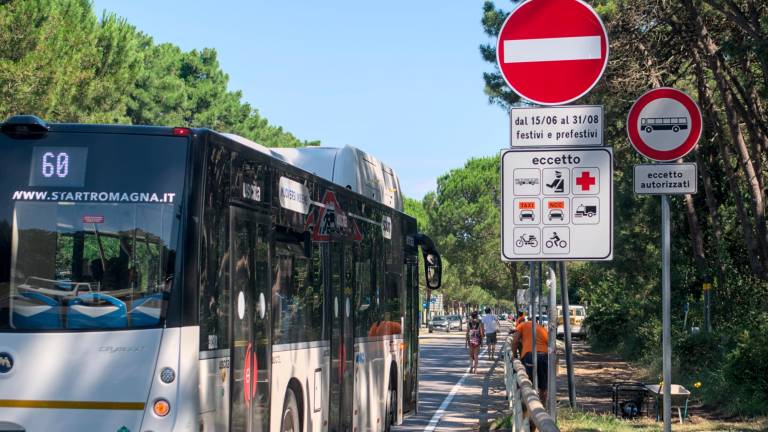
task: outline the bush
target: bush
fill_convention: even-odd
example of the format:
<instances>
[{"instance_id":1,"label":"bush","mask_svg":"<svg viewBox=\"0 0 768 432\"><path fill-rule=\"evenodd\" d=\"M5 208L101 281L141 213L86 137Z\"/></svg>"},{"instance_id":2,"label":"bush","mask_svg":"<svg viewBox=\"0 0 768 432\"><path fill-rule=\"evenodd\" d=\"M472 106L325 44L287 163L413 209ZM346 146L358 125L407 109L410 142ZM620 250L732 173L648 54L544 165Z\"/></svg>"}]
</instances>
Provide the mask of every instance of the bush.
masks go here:
<instances>
[{"instance_id":1,"label":"bush","mask_svg":"<svg viewBox=\"0 0 768 432\"><path fill-rule=\"evenodd\" d=\"M723 376L726 386L722 391L727 394L728 404L734 412L744 415L756 415L768 413L768 355L768 314L763 312L763 316L756 328L742 330L738 335L735 349L726 354L723 369Z\"/></svg>"}]
</instances>

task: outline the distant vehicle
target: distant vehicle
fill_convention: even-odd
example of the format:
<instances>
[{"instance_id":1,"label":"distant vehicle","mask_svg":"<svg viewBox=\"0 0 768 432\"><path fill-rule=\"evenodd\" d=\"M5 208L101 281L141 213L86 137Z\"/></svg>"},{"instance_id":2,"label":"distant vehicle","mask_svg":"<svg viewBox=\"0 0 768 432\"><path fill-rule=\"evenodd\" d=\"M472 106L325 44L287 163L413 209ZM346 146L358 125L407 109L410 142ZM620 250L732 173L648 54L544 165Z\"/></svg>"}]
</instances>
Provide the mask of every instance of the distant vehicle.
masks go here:
<instances>
[{"instance_id":1,"label":"distant vehicle","mask_svg":"<svg viewBox=\"0 0 768 432\"><path fill-rule=\"evenodd\" d=\"M542 315L537 315L537 323L545 327L548 325L548 315L546 314L540 314Z\"/></svg>"},{"instance_id":2,"label":"distant vehicle","mask_svg":"<svg viewBox=\"0 0 768 432\"><path fill-rule=\"evenodd\" d=\"M584 323L587 315L585 306L580 305L571 305L569 308L569 318L572 336L586 337L587 333L587 329ZM557 324L558 322L557 333L558 336L564 335L563 314L562 306L557 306Z\"/></svg>"},{"instance_id":3,"label":"distant vehicle","mask_svg":"<svg viewBox=\"0 0 768 432\"><path fill-rule=\"evenodd\" d=\"M597 213L597 205L586 205L586 206L582 204L578 206L575 213L575 217L594 217Z\"/></svg>"},{"instance_id":4,"label":"distant vehicle","mask_svg":"<svg viewBox=\"0 0 768 432\"><path fill-rule=\"evenodd\" d=\"M548 219L551 221L558 219L561 221L564 221L564 214L562 209L553 209L549 211L548 215Z\"/></svg>"},{"instance_id":5,"label":"distant vehicle","mask_svg":"<svg viewBox=\"0 0 768 432\"><path fill-rule=\"evenodd\" d=\"M429 333L433 333L435 331L444 331L449 333L453 330L456 331L460 331L463 327L460 319L458 315L453 315L449 316L437 316L432 319L429 323L428 328Z\"/></svg>"},{"instance_id":6,"label":"distant vehicle","mask_svg":"<svg viewBox=\"0 0 768 432\"><path fill-rule=\"evenodd\" d=\"M531 221L535 221L535 218L533 210L522 210L520 213L519 217L520 221L528 220Z\"/></svg>"},{"instance_id":7,"label":"distant vehicle","mask_svg":"<svg viewBox=\"0 0 768 432\"><path fill-rule=\"evenodd\" d=\"M503 313L499 315L499 321L506 321L507 319L507 314L505 313Z\"/></svg>"},{"instance_id":8,"label":"distant vehicle","mask_svg":"<svg viewBox=\"0 0 768 432\"><path fill-rule=\"evenodd\" d=\"M454 329L459 331L463 330L463 321L460 315L448 315L447 319L449 323L449 331Z\"/></svg>"}]
</instances>

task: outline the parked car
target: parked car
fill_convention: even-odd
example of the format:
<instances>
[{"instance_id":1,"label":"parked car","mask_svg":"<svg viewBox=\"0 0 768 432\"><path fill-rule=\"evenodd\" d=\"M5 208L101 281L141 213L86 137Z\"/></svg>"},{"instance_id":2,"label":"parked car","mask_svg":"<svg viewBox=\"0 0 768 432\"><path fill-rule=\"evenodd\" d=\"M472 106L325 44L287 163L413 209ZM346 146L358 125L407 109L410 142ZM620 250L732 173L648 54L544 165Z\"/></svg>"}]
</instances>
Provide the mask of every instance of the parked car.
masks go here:
<instances>
[{"instance_id":1,"label":"parked car","mask_svg":"<svg viewBox=\"0 0 768 432\"><path fill-rule=\"evenodd\" d=\"M457 315L452 315L448 316L437 316L432 319L428 327L428 331L431 333L435 331L443 331L447 332L456 331L461 331L463 327L460 317Z\"/></svg>"},{"instance_id":2,"label":"parked car","mask_svg":"<svg viewBox=\"0 0 768 432\"><path fill-rule=\"evenodd\" d=\"M436 330L445 331L449 331L449 325L448 321L445 316L434 316L430 321L428 325L428 329L429 333L433 333Z\"/></svg>"},{"instance_id":3,"label":"parked car","mask_svg":"<svg viewBox=\"0 0 768 432\"><path fill-rule=\"evenodd\" d=\"M463 321L461 316L459 315L451 315L447 317L447 318L449 322L449 330L457 330L462 331L463 329Z\"/></svg>"},{"instance_id":4,"label":"parked car","mask_svg":"<svg viewBox=\"0 0 768 432\"><path fill-rule=\"evenodd\" d=\"M570 320L569 318L572 336L576 336L584 338L587 334L587 329L584 323L587 315L585 306L580 305L570 305L569 310ZM558 325L557 330L557 336L561 336L564 335L563 314L562 306L557 306L557 321Z\"/></svg>"}]
</instances>

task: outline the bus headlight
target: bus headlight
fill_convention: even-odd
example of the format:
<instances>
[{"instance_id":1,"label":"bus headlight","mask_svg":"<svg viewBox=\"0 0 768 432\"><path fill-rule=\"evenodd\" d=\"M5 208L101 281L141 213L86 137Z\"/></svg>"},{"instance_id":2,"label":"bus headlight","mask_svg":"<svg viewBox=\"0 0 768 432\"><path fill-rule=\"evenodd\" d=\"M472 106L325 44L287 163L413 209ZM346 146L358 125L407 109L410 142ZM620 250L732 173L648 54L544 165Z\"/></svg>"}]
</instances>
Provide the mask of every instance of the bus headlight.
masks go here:
<instances>
[{"instance_id":1,"label":"bus headlight","mask_svg":"<svg viewBox=\"0 0 768 432\"><path fill-rule=\"evenodd\" d=\"M159 417L165 417L170 411L170 405L168 401L164 399L159 399L154 402L153 407L153 413Z\"/></svg>"}]
</instances>

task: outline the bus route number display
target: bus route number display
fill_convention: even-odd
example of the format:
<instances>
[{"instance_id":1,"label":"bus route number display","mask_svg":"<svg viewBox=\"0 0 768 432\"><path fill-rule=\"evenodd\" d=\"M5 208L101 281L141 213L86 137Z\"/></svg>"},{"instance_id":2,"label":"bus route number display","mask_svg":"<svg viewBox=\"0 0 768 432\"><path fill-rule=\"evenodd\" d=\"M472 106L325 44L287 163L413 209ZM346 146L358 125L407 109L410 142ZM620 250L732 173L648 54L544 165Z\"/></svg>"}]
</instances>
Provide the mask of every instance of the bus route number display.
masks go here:
<instances>
[{"instance_id":1,"label":"bus route number display","mask_svg":"<svg viewBox=\"0 0 768 432\"><path fill-rule=\"evenodd\" d=\"M66 187L84 187L88 148L84 147L33 147L29 186L36 187L43 186Z\"/></svg>"}]
</instances>

